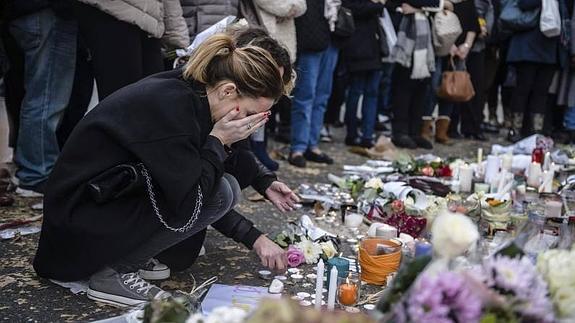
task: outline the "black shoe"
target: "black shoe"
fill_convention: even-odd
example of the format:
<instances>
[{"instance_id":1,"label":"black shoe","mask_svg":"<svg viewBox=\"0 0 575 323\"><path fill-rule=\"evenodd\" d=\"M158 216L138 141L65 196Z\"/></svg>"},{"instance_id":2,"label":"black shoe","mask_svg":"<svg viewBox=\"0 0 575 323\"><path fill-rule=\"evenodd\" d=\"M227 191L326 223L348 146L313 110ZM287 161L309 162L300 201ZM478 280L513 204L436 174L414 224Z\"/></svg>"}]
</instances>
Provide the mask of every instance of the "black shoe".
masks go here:
<instances>
[{"instance_id":1,"label":"black shoe","mask_svg":"<svg viewBox=\"0 0 575 323\"><path fill-rule=\"evenodd\" d=\"M483 142L488 140L486 136L482 133L477 133L479 134L466 134L463 136L467 139L478 141L482 141Z\"/></svg>"},{"instance_id":2,"label":"black shoe","mask_svg":"<svg viewBox=\"0 0 575 323\"><path fill-rule=\"evenodd\" d=\"M392 139L393 144L398 147L403 148L411 149L415 149L417 148L417 144L412 140L412 138L406 135L397 135L399 136L394 136Z\"/></svg>"},{"instance_id":3,"label":"black shoe","mask_svg":"<svg viewBox=\"0 0 575 323\"><path fill-rule=\"evenodd\" d=\"M301 155L290 155L288 159L288 162L295 167L304 168L306 167L306 159Z\"/></svg>"},{"instance_id":4,"label":"black shoe","mask_svg":"<svg viewBox=\"0 0 575 323\"><path fill-rule=\"evenodd\" d=\"M481 128L484 131L490 133L498 134L500 129L500 127L490 123L482 123Z\"/></svg>"},{"instance_id":5,"label":"black shoe","mask_svg":"<svg viewBox=\"0 0 575 323\"><path fill-rule=\"evenodd\" d=\"M417 145L417 147L425 149L433 149L433 146L431 142L420 136L416 137L412 137L413 142Z\"/></svg>"},{"instance_id":6,"label":"black shoe","mask_svg":"<svg viewBox=\"0 0 575 323\"><path fill-rule=\"evenodd\" d=\"M350 146L358 146L360 143L358 138L356 137L346 137L345 141L345 145Z\"/></svg>"},{"instance_id":7,"label":"black shoe","mask_svg":"<svg viewBox=\"0 0 575 323\"><path fill-rule=\"evenodd\" d=\"M278 170L279 168L279 164L272 159L270 157L267 152L266 147L265 141L259 142L251 140L250 141L251 147L253 152L260 162L267 168L271 171L274 172Z\"/></svg>"},{"instance_id":8,"label":"black shoe","mask_svg":"<svg viewBox=\"0 0 575 323\"><path fill-rule=\"evenodd\" d=\"M372 148L375 144L374 140L370 139L362 139L358 146L365 148Z\"/></svg>"},{"instance_id":9,"label":"black shoe","mask_svg":"<svg viewBox=\"0 0 575 323\"><path fill-rule=\"evenodd\" d=\"M390 128L383 122L377 122L374 129L381 132L390 131Z\"/></svg>"},{"instance_id":10,"label":"black shoe","mask_svg":"<svg viewBox=\"0 0 575 323\"><path fill-rule=\"evenodd\" d=\"M325 153L317 154L309 150L304 153L304 156L306 160L318 163L329 164L333 164L334 160L326 154Z\"/></svg>"}]
</instances>

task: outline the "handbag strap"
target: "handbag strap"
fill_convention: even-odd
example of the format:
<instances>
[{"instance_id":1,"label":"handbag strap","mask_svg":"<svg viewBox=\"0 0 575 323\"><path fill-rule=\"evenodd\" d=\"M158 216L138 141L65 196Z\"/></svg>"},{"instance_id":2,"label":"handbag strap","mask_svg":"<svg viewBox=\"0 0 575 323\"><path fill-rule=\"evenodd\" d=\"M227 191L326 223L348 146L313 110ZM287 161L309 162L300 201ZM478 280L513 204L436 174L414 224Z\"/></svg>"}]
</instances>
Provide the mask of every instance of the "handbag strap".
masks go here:
<instances>
[{"instance_id":1,"label":"handbag strap","mask_svg":"<svg viewBox=\"0 0 575 323\"><path fill-rule=\"evenodd\" d=\"M169 225L164 218L160 212L155 196L154 189L151 178L147 169L143 163L136 164L140 169L140 171L144 177L146 182L147 190L149 199L156 215L164 227L174 232L183 233L189 231L196 222L201 210L203 203L203 196L200 185L198 185L198 190L196 204L193 212L191 217L183 226L179 228L175 228Z\"/></svg>"},{"instance_id":2,"label":"handbag strap","mask_svg":"<svg viewBox=\"0 0 575 323\"><path fill-rule=\"evenodd\" d=\"M458 69L455 64L455 57L454 55L450 55L450 60L449 58L450 63L450 67L451 67L453 71L458 71ZM462 63L462 67L463 65L462 71L467 71L466 63L465 60L460 60Z\"/></svg>"}]
</instances>

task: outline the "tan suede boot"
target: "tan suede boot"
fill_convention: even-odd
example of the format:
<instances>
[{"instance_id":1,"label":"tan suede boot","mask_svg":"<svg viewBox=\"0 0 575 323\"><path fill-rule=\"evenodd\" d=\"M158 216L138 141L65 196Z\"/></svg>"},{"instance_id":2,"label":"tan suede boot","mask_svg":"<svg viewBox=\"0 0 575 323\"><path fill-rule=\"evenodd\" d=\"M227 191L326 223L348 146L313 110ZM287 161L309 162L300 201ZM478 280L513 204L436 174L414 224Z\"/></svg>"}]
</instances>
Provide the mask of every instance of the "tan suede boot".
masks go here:
<instances>
[{"instance_id":1,"label":"tan suede boot","mask_svg":"<svg viewBox=\"0 0 575 323\"><path fill-rule=\"evenodd\" d=\"M446 116L439 116L436 121L436 131L435 138L436 142L447 145L451 145L452 144L448 135L448 131L450 122L450 118Z\"/></svg>"},{"instance_id":2,"label":"tan suede boot","mask_svg":"<svg viewBox=\"0 0 575 323\"><path fill-rule=\"evenodd\" d=\"M423 119L421 131L421 137L422 137L428 141L432 142L433 138L433 121L431 117L423 117Z\"/></svg>"}]
</instances>

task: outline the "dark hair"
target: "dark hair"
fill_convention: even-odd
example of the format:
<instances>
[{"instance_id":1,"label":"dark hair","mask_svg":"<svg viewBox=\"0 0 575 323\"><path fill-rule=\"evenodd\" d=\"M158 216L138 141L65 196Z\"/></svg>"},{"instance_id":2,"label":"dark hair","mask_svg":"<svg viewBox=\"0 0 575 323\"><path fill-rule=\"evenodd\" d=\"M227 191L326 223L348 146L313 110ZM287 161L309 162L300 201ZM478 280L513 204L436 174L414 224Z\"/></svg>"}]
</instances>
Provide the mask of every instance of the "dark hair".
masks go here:
<instances>
[{"instance_id":1,"label":"dark hair","mask_svg":"<svg viewBox=\"0 0 575 323\"><path fill-rule=\"evenodd\" d=\"M241 94L251 97L265 97L277 99L291 90L284 82L280 74L278 64L268 51L261 47L252 45L237 48L234 39L228 34L215 34L206 40L193 52L191 57L184 69L184 77L193 79L208 86L215 87L221 82L228 80L234 82Z\"/></svg>"},{"instance_id":2,"label":"dark hair","mask_svg":"<svg viewBox=\"0 0 575 323\"><path fill-rule=\"evenodd\" d=\"M232 36L235 40L237 47L252 46L256 46L264 49L269 52L278 65L284 69L284 73L282 79L284 83L288 88L292 88L295 75L288 50L275 39L270 36L266 30L260 28L253 27L236 30L231 31Z\"/></svg>"}]
</instances>

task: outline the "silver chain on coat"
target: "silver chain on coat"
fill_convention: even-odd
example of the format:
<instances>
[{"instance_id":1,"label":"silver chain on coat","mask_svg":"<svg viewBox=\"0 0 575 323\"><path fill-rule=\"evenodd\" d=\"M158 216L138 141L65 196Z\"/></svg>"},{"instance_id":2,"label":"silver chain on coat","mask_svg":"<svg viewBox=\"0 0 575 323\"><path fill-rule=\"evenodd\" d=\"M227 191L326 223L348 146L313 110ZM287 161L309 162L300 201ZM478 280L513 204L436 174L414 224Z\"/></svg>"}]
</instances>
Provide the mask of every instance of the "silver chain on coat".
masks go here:
<instances>
[{"instance_id":1,"label":"silver chain on coat","mask_svg":"<svg viewBox=\"0 0 575 323\"><path fill-rule=\"evenodd\" d=\"M198 217L202 207L203 203L203 196L200 185L198 185L198 191L196 203L194 210L192 215L185 225L179 228L175 228L169 225L165 220L161 214L159 210L155 196L153 185L149 174L146 167L141 163L137 165L141 168L141 172L145 179L148 193L150 201L156 215L162 224L168 229L174 232L184 233L191 229L191 228L195 223Z\"/></svg>"}]
</instances>

